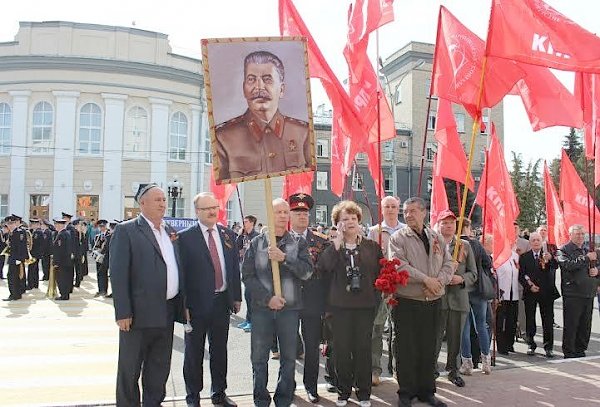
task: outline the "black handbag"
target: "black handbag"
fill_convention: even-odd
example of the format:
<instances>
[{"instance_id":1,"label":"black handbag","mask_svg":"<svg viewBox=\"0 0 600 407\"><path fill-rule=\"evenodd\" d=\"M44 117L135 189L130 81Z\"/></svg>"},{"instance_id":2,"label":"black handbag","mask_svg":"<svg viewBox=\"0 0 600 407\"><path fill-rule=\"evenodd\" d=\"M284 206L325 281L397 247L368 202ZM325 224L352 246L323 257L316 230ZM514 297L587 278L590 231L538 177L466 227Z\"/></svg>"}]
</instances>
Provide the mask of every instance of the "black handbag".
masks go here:
<instances>
[{"instance_id":1,"label":"black handbag","mask_svg":"<svg viewBox=\"0 0 600 407\"><path fill-rule=\"evenodd\" d=\"M487 270L483 269L479 275L478 282L478 296L482 299L487 300L491 300L497 298L497 292L496 288L497 284L496 280L492 274L491 270Z\"/></svg>"}]
</instances>

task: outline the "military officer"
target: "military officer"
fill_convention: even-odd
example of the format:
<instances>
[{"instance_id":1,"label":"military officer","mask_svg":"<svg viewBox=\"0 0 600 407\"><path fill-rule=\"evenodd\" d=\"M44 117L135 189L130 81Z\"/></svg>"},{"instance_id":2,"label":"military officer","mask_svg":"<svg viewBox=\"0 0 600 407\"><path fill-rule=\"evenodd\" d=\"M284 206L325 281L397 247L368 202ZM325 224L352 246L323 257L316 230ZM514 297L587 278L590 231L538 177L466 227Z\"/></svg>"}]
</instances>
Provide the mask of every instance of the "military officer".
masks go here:
<instances>
[{"instance_id":1,"label":"military officer","mask_svg":"<svg viewBox=\"0 0 600 407\"><path fill-rule=\"evenodd\" d=\"M36 218L33 218L29 220L32 237L32 245L30 253L34 261L28 265L27 276L27 288L30 289L39 288L39 264L40 260L43 255L44 245L44 234L41 228L40 220Z\"/></svg>"},{"instance_id":2,"label":"military officer","mask_svg":"<svg viewBox=\"0 0 600 407\"><path fill-rule=\"evenodd\" d=\"M96 222L100 231L95 237L93 251L98 254L96 258L96 266L98 286L98 291L95 295L95 297L106 296L108 287L108 268L103 266L108 264L105 261L106 255L102 253L107 253L106 246L107 248L107 227L108 221L101 219Z\"/></svg>"},{"instance_id":3,"label":"military officer","mask_svg":"<svg viewBox=\"0 0 600 407\"><path fill-rule=\"evenodd\" d=\"M71 282L70 285L70 292L73 292L74 281L73 281L76 274L75 267L75 260L77 249L78 233L74 226L72 222L73 215L63 212L62 213L62 219L65 220L65 228L68 234L69 240L69 247L71 251L70 255L71 263L69 270Z\"/></svg>"},{"instance_id":4,"label":"military officer","mask_svg":"<svg viewBox=\"0 0 600 407\"><path fill-rule=\"evenodd\" d=\"M75 280L74 287L80 287L81 282L85 274L84 267L88 266L85 259L87 250L87 243L85 240L85 234L82 229L83 225L81 219L77 218L73 220L72 219L71 224L75 230L74 251L74 267L75 275L74 273Z\"/></svg>"},{"instance_id":5,"label":"military officer","mask_svg":"<svg viewBox=\"0 0 600 407\"><path fill-rule=\"evenodd\" d=\"M22 281L25 277L24 261L28 258L27 241L27 232L21 225L22 218L16 215L12 214L4 218L9 231L9 238L10 254L8 257L8 276L9 297L4 301L12 301L21 299L22 295L24 291Z\"/></svg>"},{"instance_id":6,"label":"military officer","mask_svg":"<svg viewBox=\"0 0 600 407\"><path fill-rule=\"evenodd\" d=\"M215 129L217 160L215 164L218 174L218 179L230 179L311 167L311 149L308 123L283 115L279 110L279 100L283 97L285 88L284 80L285 76L284 66L278 56L266 51L257 51L245 56L244 65L243 92L249 106L244 114L219 125Z\"/></svg>"},{"instance_id":7,"label":"military officer","mask_svg":"<svg viewBox=\"0 0 600 407\"><path fill-rule=\"evenodd\" d=\"M41 260L43 276L42 280L47 281L49 280L50 266L50 262L52 253L53 231L54 227L51 223L44 219L41 224L44 236L43 254Z\"/></svg>"},{"instance_id":8,"label":"military officer","mask_svg":"<svg viewBox=\"0 0 600 407\"><path fill-rule=\"evenodd\" d=\"M8 239L9 233L8 228L4 222L3 221L0 225L0 253L2 253L8 245ZM5 264L6 256L0 255L0 279L4 279L3 269Z\"/></svg>"},{"instance_id":9,"label":"military officer","mask_svg":"<svg viewBox=\"0 0 600 407\"><path fill-rule=\"evenodd\" d=\"M317 392L317 385L319 369L319 348L321 341L321 333L322 321L325 311L325 301L327 294L325 283L316 267L311 278L303 282L302 290L304 307L300 313L301 321L301 329L305 356L303 380L309 402L318 403L320 398ZM309 212L314 204L314 200L309 194L298 193L290 196L288 200L290 207L290 223L291 233L298 238L304 238L308 243L310 255L315 266L319 255L328 244L326 236L317 232L313 232L308 228L309 222Z\"/></svg>"},{"instance_id":10,"label":"military officer","mask_svg":"<svg viewBox=\"0 0 600 407\"><path fill-rule=\"evenodd\" d=\"M73 278L73 263L71 258L73 251L71 247L72 241L70 234L66 227L67 220L63 219L55 219L54 222L57 232L54 238L52 246L53 260L53 265L57 270L57 283L60 294L60 296L55 298L55 300L69 300L70 294L72 290Z\"/></svg>"}]
</instances>

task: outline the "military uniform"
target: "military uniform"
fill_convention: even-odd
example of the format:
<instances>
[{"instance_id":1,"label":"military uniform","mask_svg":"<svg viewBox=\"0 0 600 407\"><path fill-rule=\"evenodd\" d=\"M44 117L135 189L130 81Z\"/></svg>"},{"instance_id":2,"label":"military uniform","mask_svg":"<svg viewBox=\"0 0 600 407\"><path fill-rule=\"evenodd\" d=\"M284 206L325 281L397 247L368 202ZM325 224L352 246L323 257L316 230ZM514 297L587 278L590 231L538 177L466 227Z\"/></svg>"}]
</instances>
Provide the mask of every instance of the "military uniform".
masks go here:
<instances>
[{"instance_id":1,"label":"military uniform","mask_svg":"<svg viewBox=\"0 0 600 407\"><path fill-rule=\"evenodd\" d=\"M107 239L108 234L106 230L96 235L94 239L94 251L100 254L100 256L96 258L96 267L98 286L98 291L96 296L102 296L107 294L108 284L108 267L104 267L108 265L108 252L107 248L108 246ZM103 220L98 220L98 226L106 226L107 221ZM99 261L100 258L103 261Z\"/></svg>"},{"instance_id":2,"label":"military uniform","mask_svg":"<svg viewBox=\"0 0 600 407\"><path fill-rule=\"evenodd\" d=\"M218 160L215 164L219 174L219 179L233 179L283 171L306 168L311 166L311 148L308 123L281 114L278 110L268 124L260 120L247 110L244 114L221 124L216 127L215 132L217 147Z\"/></svg>"},{"instance_id":3,"label":"military uniform","mask_svg":"<svg viewBox=\"0 0 600 407\"><path fill-rule=\"evenodd\" d=\"M28 289L33 289L39 287L39 266L40 260L43 255L44 245L44 234L41 228L39 226L32 230L32 247L30 253L34 260L33 262L28 265L27 276L27 285ZM35 224L40 221L31 219L30 222L31 224Z\"/></svg>"},{"instance_id":4,"label":"military uniform","mask_svg":"<svg viewBox=\"0 0 600 407\"><path fill-rule=\"evenodd\" d=\"M60 297L55 298L59 300L68 300L72 290L73 276L72 247L71 248L72 240L69 232L66 228L59 231L54 238L52 246L53 260L53 265L57 271L57 283L60 294Z\"/></svg>"},{"instance_id":5,"label":"military uniform","mask_svg":"<svg viewBox=\"0 0 600 407\"><path fill-rule=\"evenodd\" d=\"M27 241L27 231L21 226L17 226L9 235L10 254L8 257L8 285L10 294L8 300L17 300L21 298L24 291L23 282L25 275L24 261L28 258ZM20 221L22 219L14 215L12 215L6 218L7 221L14 220Z\"/></svg>"},{"instance_id":6,"label":"military uniform","mask_svg":"<svg viewBox=\"0 0 600 407\"><path fill-rule=\"evenodd\" d=\"M7 247L8 243L8 233L4 233L3 229L1 232L0 230L0 253ZM0 279L4 279L3 269L5 264L6 257L0 255Z\"/></svg>"},{"instance_id":7,"label":"military uniform","mask_svg":"<svg viewBox=\"0 0 600 407\"><path fill-rule=\"evenodd\" d=\"M43 231L44 240L43 249L43 253L41 258L41 262L42 266L43 276L42 280L46 281L49 280L50 266L52 251L53 233L52 228L54 227L45 220L42 222L44 222L48 228Z\"/></svg>"}]
</instances>

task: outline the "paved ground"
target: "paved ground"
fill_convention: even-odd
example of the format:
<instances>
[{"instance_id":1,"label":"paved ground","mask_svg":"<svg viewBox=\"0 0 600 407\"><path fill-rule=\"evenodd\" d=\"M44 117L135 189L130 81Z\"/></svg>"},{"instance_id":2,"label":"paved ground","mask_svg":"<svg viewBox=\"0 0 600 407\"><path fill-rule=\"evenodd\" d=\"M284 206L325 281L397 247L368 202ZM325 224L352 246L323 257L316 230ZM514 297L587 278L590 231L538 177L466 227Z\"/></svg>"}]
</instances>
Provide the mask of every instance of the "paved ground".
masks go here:
<instances>
[{"instance_id":1,"label":"paved ground","mask_svg":"<svg viewBox=\"0 0 600 407\"><path fill-rule=\"evenodd\" d=\"M111 300L93 298L96 288L95 274L93 270L68 302L55 302L45 298L46 286L28 293L19 302L0 302L0 406L13 406L114 405L114 387L118 344ZM438 380L438 395L451 405L462 406L487 404L495 406L600 406L600 321L596 308L594 315L592 339L586 360L568 361L560 360L561 328L555 331L557 359L549 361L541 355L532 357L525 355L526 346L521 342L516 345L517 353L509 358L499 357L492 375L486 376L477 371L472 378L466 377L467 387L460 389L452 385L443 377ZM232 316L229 346L228 394L233 395L240 405L251 405L252 376L249 360L249 335L236 328L242 317ZM182 373L183 347L183 330L178 326L175 333L172 372L168 385L166 406L186 405L181 401L185 395ZM388 375L381 386L373 390L373 405L396 405L396 383ZM302 361L298 361L296 381L299 385L297 405L307 405L301 385ZM270 389L274 388L279 362L272 360L270 364ZM322 405L332 405L336 395L329 394L322 385L319 391L324 398ZM562 302L556 301L556 321L562 326ZM6 280L0 280L0 299L8 296ZM439 360L446 360L443 351Z\"/></svg>"}]
</instances>

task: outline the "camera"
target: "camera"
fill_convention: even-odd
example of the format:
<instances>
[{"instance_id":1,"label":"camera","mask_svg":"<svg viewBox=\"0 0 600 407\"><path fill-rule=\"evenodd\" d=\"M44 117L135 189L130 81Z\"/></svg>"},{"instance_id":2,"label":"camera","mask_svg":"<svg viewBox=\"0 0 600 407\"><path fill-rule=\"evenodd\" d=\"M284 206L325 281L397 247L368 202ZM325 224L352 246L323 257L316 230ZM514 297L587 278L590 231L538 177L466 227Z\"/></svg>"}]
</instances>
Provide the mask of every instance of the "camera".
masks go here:
<instances>
[{"instance_id":1,"label":"camera","mask_svg":"<svg viewBox=\"0 0 600 407\"><path fill-rule=\"evenodd\" d=\"M348 281L347 290L351 292L357 292L361 290L361 278L362 276L358 267L346 266L346 274Z\"/></svg>"}]
</instances>

